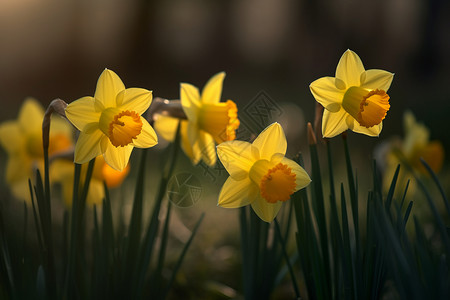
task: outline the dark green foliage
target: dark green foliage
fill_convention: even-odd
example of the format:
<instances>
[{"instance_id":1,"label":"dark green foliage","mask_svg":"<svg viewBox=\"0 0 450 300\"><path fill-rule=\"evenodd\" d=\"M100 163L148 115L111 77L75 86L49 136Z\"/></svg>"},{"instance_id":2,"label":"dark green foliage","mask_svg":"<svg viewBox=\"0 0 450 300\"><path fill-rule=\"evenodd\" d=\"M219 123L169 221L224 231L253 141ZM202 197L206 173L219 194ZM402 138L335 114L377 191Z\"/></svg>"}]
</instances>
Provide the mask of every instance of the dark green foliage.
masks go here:
<instances>
[{"instance_id":1,"label":"dark green foliage","mask_svg":"<svg viewBox=\"0 0 450 300\"><path fill-rule=\"evenodd\" d=\"M407 201L408 183L401 199L393 199L400 167L398 167L393 177L388 194L384 197L382 193L380 177L374 163L373 172L373 189L368 192L365 204L358 197L358 185L353 173L347 141L344 137L344 146L347 171L347 183L340 183L340 200L335 196L331 144L327 141L329 184L328 206L323 204L325 199L316 144L310 146L312 171L311 198L304 189L297 192L292 196L297 220L297 242L300 266L306 283L307 294L302 297L310 299L380 299L385 296L403 299L446 299L450 296L449 251L449 237L444 219L439 213L433 200L425 185L416 178L434 217L433 232L431 236L425 235L423 225L414 217L415 234L412 238L407 235L406 226L410 216L414 212L413 203ZM438 187L447 210L448 201L435 174L427 168ZM294 160L303 165L301 155ZM351 208L349 212L347 205Z\"/></svg>"},{"instance_id":2,"label":"dark green foliage","mask_svg":"<svg viewBox=\"0 0 450 300\"><path fill-rule=\"evenodd\" d=\"M165 217L162 221L158 218L165 198L167 182L173 172L178 149L179 133L167 159L168 163L166 172L161 179L154 201L150 219L146 226L143 217L144 188L146 184L146 163L147 150L142 150L135 190L132 213L129 222L128 230L122 233L116 229L109 192L105 184L105 195L100 214L97 206L90 211L86 210L86 200L95 161L90 162L85 177L82 178L81 165L75 164L72 209L65 212L61 230L63 239L61 249L54 249L53 243L50 186L48 182L48 159L45 160L45 183L37 171L36 184L29 182L34 222L28 222L27 208L25 204L23 236L19 239L12 239L13 245L9 243L8 232L3 223L3 211L0 207L0 299L140 299L144 298L161 299L166 298L202 220L203 214L195 226L188 241L182 250L169 278L164 278L162 274L168 238L171 207L169 202ZM38 248L35 252L39 255L33 258L33 249L26 248L26 238L36 233ZM86 232L86 218L93 218L92 235ZM160 238L161 242L159 248L155 247L161 223L163 227ZM154 266L151 262L153 254L157 254ZM36 232L32 230L28 223L33 224ZM54 266L58 259L59 267Z\"/></svg>"}]
</instances>

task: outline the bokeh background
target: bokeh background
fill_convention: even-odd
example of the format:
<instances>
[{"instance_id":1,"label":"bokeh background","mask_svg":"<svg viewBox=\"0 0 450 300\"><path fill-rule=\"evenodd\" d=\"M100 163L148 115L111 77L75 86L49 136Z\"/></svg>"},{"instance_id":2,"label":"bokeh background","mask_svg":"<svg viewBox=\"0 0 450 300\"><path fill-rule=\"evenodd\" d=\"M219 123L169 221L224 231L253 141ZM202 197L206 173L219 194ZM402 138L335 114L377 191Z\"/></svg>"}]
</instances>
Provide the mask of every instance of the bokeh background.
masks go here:
<instances>
[{"instance_id":1,"label":"bokeh background","mask_svg":"<svg viewBox=\"0 0 450 300\"><path fill-rule=\"evenodd\" d=\"M279 119L287 132L289 156L301 150L307 152L306 122L314 119L315 101L309 91L308 85L317 78L334 75L338 60L346 49L351 49L359 55L367 69L383 69L396 73L389 91L391 106L379 139L351 134L354 161L363 173L371 167L370 159L376 144L394 135L403 135L402 118L404 110L409 109L431 129L431 139L440 139L446 150L450 149L450 135L448 119L450 112L450 2L443 0L369 0L363 1L341 0L332 1L260 0L47 0L0 0L0 122L16 118L21 102L30 95L46 105L56 97L70 102L87 95L93 95L97 79L104 68L112 69L121 77L127 87L141 87L153 90L154 96L172 99L179 98L179 82L189 82L201 88L214 73L226 71L222 99L233 99L239 107L244 107L263 90L283 111ZM204 186L204 198L193 208L179 210L175 221L175 238L182 242L198 215L198 211L208 210L206 223L193 248L178 283L182 292L194 281L204 289L222 289L223 293L239 290L239 261L237 213L215 207L215 199L226 174L219 174L213 181L198 167L193 167L185 157L181 157L179 169L192 170L201 179ZM158 174L161 167L156 161L165 148L161 145L155 149L149 167L153 169L151 177ZM149 184L150 190L157 185L154 181ZM363 177L359 182L371 182Z\"/></svg>"}]
</instances>

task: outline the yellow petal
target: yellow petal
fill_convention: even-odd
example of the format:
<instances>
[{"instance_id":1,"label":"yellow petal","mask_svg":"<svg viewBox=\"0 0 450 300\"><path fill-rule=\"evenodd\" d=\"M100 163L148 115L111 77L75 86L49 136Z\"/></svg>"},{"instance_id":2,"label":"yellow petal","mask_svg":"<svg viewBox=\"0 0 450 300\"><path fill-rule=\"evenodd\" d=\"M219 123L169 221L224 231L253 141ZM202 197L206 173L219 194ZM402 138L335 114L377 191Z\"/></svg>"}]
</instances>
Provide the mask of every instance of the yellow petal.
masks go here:
<instances>
[{"instance_id":1,"label":"yellow petal","mask_svg":"<svg viewBox=\"0 0 450 300\"><path fill-rule=\"evenodd\" d=\"M190 160L194 162L195 158L192 144L189 143L187 132L188 125L188 121L183 120L182 122L181 120L180 136L181 134L181 146L186 155L190 158ZM198 161L195 163L194 164L198 163Z\"/></svg>"},{"instance_id":2,"label":"yellow petal","mask_svg":"<svg viewBox=\"0 0 450 300\"><path fill-rule=\"evenodd\" d=\"M187 127L187 135L189 143L192 145L194 158L193 163L196 164L200 161L202 155L201 154L201 150L199 146L200 130L196 124L191 122L188 122Z\"/></svg>"},{"instance_id":3,"label":"yellow petal","mask_svg":"<svg viewBox=\"0 0 450 300\"><path fill-rule=\"evenodd\" d=\"M25 133L33 133L37 131L41 132L43 118L44 116L44 110L41 104L36 100L32 98L27 98L21 107L19 114L18 119L20 126Z\"/></svg>"},{"instance_id":4,"label":"yellow petal","mask_svg":"<svg viewBox=\"0 0 450 300\"><path fill-rule=\"evenodd\" d=\"M362 126L353 118L350 116L349 120L347 120L348 126L348 128L355 132L364 134L373 137L378 137L382 129L382 121L380 124L373 126L369 128Z\"/></svg>"},{"instance_id":5,"label":"yellow petal","mask_svg":"<svg viewBox=\"0 0 450 300\"><path fill-rule=\"evenodd\" d=\"M117 106L124 110L134 111L140 115L141 115L147 110L150 105L152 101L152 91L140 88L129 88L124 90L117 95L117 103L116 101Z\"/></svg>"},{"instance_id":6,"label":"yellow petal","mask_svg":"<svg viewBox=\"0 0 450 300\"><path fill-rule=\"evenodd\" d=\"M26 201L29 205L31 201L31 197L28 182L28 177L27 179L21 180L14 182L11 186L12 193L17 200Z\"/></svg>"},{"instance_id":7,"label":"yellow petal","mask_svg":"<svg viewBox=\"0 0 450 300\"><path fill-rule=\"evenodd\" d=\"M53 114L51 120L50 132L50 136L55 135L63 135L72 141L72 130L73 128L67 120L59 116L60 115Z\"/></svg>"},{"instance_id":8,"label":"yellow petal","mask_svg":"<svg viewBox=\"0 0 450 300\"><path fill-rule=\"evenodd\" d=\"M106 163L114 169L120 171L121 171L127 166L129 159L129 158L134 147L131 144L123 147L116 147L111 144L108 139L108 145L104 154L103 155L104 158Z\"/></svg>"},{"instance_id":9,"label":"yellow petal","mask_svg":"<svg viewBox=\"0 0 450 300\"><path fill-rule=\"evenodd\" d=\"M252 148L253 148L252 144L242 141L235 140L231 141L224 142L217 146L217 153L221 162L228 172L233 179L237 180L241 180L246 177L248 177L248 173L256 160L253 154Z\"/></svg>"},{"instance_id":10,"label":"yellow petal","mask_svg":"<svg viewBox=\"0 0 450 300\"><path fill-rule=\"evenodd\" d=\"M338 64L336 71L336 78L343 80L346 84L347 88L354 86L360 86L360 76L365 70L361 60L357 54L351 50L347 50L342 56Z\"/></svg>"},{"instance_id":11,"label":"yellow petal","mask_svg":"<svg viewBox=\"0 0 450 300\"><path fill-rule=\"evenodd\" d=\"M337 112L340 109L345 90L341 90L337 88L335 83L336 79L334 77L323 77L318 79L311 83L310 88L311 92L316 100L318 102L328 110L333 112Z\"/></svg>"},{"instance_id":12,"label":"yellow petal","mask_svg":"<svg viewBox=\"0 0 450 300\"><path fill-rule=\"evenodd\" d=\"M96 130L90 134L88 134L81 132L78 138L75 148L75 155L74 162L80 164L88 162L92 159L101 154L100 141L104 136L103 132L99 130Z\"/></svg>"},{"instance_id":13,"label":"yellow petal","mask_svg":"<svg viewBox=\"0 0 450 300\"><path fill-rule=\"evenodd\" d=\"M263 221L267 222L271 222L276 216L281 207L283 202L279 201L276 203L269 203L265 200L259 195L258 195L255 200L251 203L251 205L254 211Z\"/></svg>"},{"instance_id":14,"label":"yellow petal","mask_svg":"<svg viewBox=\"0 0 450 300\"><path fill-rule=\"evenodd\" d=\"M23 152L25 146L26 140L25 136L20 127L18 122L14 121L6 121L0 125L0 143L3 147L9 153L19 152Z\"/></svg>"},{"instance_id":15,"label":"yellow petal","mask_svg":"<svg viewBox=\"0 0 450 300\"><path fill-rule=\"evenodd\" d=\"M216 149L214 139L211 135L201 130L199 134L198 146L200 151L201 151L201 158L206 164L210 166L214 166L216 162Z\"/></svg>"},{"instance_id":16,"label":"yellow petal","mask_svg":"<svg viewBox=\"0 0 450 300\"><path fill-rule=\"evenodd\" d=\"M15 154L10 156L7 162L6 169L6 179L9 184L12 184L20 180L31 178L33 175L33 163L32 159L23 153Z\"/></svg>"},{"instance_id":17,"label":"yellow petal","mask_svg":"<svg viewBox=\"0 0 450 300\"><path fill-rule=\"evenodd\" d=\"M220 101L222 90L223 81L225 77L225 72L220 72L212 77L207 83L203 89L201 98L202 102L207 103L216 103L220 102Z\"/></svg>"},{"instance_id":18,"label":"yellow petal","mask_svg":"<svg viewBox=\"0 0 450 300\"><path fill-rule=\"evenodd\" d=\"M188 118L190 122L196 123L198 116L198 109L200 105L200 97L198 89L194 86L190 84L185 83L181 83L180 88L180 98L183 109Z\"/></svg>"},{"instance_id":19,"label":"yellow petal","mask_svg":"<svg viewBox=\"0 0 450 300\"><path fill-rule=\"evenodd\" d=\"M362 83L361 87L372 90L379 89L383 90L386 92L389 88L392 82L394 74L383 70L373 69L364 72L363 76L361 77L365 80Z\"/></svg>"},{"instance_id":20,"label":"yellow petal","mask_svg":"<svg viewBox=\"0 0 450 300\"><path fill-rule=\"evenodd\" d=\"M245 178L242 180L236 180L231 177L229 177L224 184L221 190L219 195L218 206L229 208L236 208L244 206L250 204L254 199L254 194L250 191L258 188L249 178Z\"/></svg>"},{"instance_id":21,"label":"yellow petal","mask_svg":"<svg viewBox=\"0 0 450 300\"><path fill-rule=\"evenodd\" d=\"M334 113L327 110L324 111L322 122L322 133L323 137L330 138L335 136L343 132L348 129L347 123L346 122L346 118L348 114L342 107L338 112Z\"/></svg>"},{"instance_id":22,"label":"yellow petal","mask_svg":"<svg viewBox=\"0 0 450 300\"><path fill-rule=\"evenodd\" d=\"M156 119L153 125L154 128L158 134L159 135L164 139L170 142L174 141L178 124L181 120L176 118L170 117L169 116L157 115ZM186 122L188 121L183 121Z\"/></svg>"},{"instance_id":23,"label":"yellow petal","mask_svg":"<svg viewBox=\"0 0 450 300\"><path fill-rule=\"evenodd\" d=\"M116 107L116 97L119 93L125 89L125 87L122 81L115 72L111 71L112 70L105 69L100 76L98 80L94 98L101 102L105 108L112 107Z\"/></svg>"},{"instance_id":24,"label":"yellow petal","mask_svg":"<svg viewBox=\"0 0 450 300\"><path fill-rule=\"evenodd\" d=\"M279 123L273 123L263 130L255 140L252 144L259 152L259 159L263 159L270 160L274 153L280 153L284 155L286 153L287 145L286 138L283 129Z\"/></svg>"},{"instance_id":25,"label":"yellow petal","mask_svg":"<svg viewBox=\"0 0 450 300\"><path fill-rule=\"evenodd\" d=\"M91 207L95 205L99 206L101 204L104 197L104 187L102 181L92 178L89 187L86 203Z\"/></svg>"},{"instance_id":26,"label":"yellow petal","mask_svg":"<svg viewBox=\"0 0 450 300\"><path fill-rule=\"evenodd\" d=\"M311 180L308 174L302 167L292 160L288 159L289 158L284 157L281 162L289 167L294 174L295 172L296 178L296 186L295 191L297 191L303 188L304 188L310 184Z\"/></svg>"},{"instance_id":27,"label":"yellow petal","mask_svg":"<svg viewBox=\"0 0 450 300\"><path fill-rule=\"evenodd\" d=\"M133 140L133 145L136 147L141 148L145 148L152 147L158 143L158 139L155 131L145 119L141 117L142 124L142 128L140 133L139 134L136 139Z\"/></svg>"},{"instance_id":28,"label":"yellow petal","mask_svg":"<svg viewBox=\"0 0 450 300\"><path fill-rule=\"evenodd\" d=\"M66 116L69 120L78 130L83 131L85 125L90 123L99 122L100 117L101 113L96 111L94 105L94 98L90 97L84 97L70 103L65 110Z\"/></svg>"}]
</instances>

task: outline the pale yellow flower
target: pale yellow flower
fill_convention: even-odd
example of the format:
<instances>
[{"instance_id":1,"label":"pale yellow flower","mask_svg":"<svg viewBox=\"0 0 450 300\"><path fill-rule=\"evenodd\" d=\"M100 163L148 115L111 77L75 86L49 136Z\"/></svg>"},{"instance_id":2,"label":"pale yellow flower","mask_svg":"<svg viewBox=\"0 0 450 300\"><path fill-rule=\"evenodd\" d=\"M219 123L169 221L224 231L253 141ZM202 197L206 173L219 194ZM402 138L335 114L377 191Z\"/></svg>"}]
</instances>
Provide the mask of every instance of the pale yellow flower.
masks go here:
<instances>
[{"instance_id":1,"label":"pale yellow flower","mask_svg":"<svg viewBox=\"0 0 450 300\"><path fill-rule=\"evenodd\" d=\"M108 188L119 187L128 174L130 168L128 164L121 172L112 168L107 164L105 162L102 156L98 156L95 161L94 168L90 182L86 202L90 206L101 204L104 197L105 196L103 182L105 182ZM62 195L65 203L69 208L72 204L74 177L74 167L73 163L65 160L57 160L51 164L50 171L51 177L62 186ZM88 163L81 165L81 187L85 184L84 179L86 175L88 167Z\"/></svg>"},{"instance_id":2,"label":"pale yellow flower","mask_svg":"<svg viewBox=\"0 0 450 300\"><path fill-rule=\"evenodd\" d=\"M251 144L243 141L233 141L225 142L217 146L217 152L220 160L230 175L222 188L219 196L218 205L223 207L234 208L251 205L256 214L264 221L270 222L275 218L283 203L288 200L293 193L307 186L311 181L310 177L302 167L295 162L285 157L287 143L282 127L277 122L266 128Z\"/></svg>"},{"instance_id":3,"label":"pale yellow flower","mask_svg":"<svg viewBox=\"0 0 450 300\"><path fill-rule=\"evenodd\" d=\"M81 132L75 147L75 163L82 164L102 154L106 163L116 170L123 170L128 163L133 147L144 148L151 147L157 144L157 136L153 129L142 115L150 105L152 100L152 92L142 88L130 88L126 89L120 78L113 71L105 69L99 77L94 97L84 97L69 104L65 112L68 119Z\"/></svg>"},{"instance_id":4,"label":"pale yellow flower","mask_svg":"<svg viewBox=\"0 0 450 300\"><path fill-rule=\"evenodd\" d=\"M386 93L390 86L393 79L394 74L386 71L377 69L365 70L361 60L357 54L351 50L347 50L342 56L337 67L335 77L323 77L311 83L310 89L317 102L318 102L325 108L322 123L322 135L325 137L333 137L349 129L355 132L365 134L369 136L378 136L382 129L382 121L390 107L388 94Z\"/></svg>"},{"instance_id":5,"label":"pale yellow flower","mask_svg":"<svg viewBox=\"0 0 450 300\"><path fill-rule=\"evenodd\" d=\"M235 132L240 123L237 114L237 105L232 101L220 102L224 77L226 73L222 72L215 75L208 81L203 90L201 95L196 87L190 84L185 83L181 83L180 88L180 98L183 109L187 117L187 120L181 120L180 131L182 149L195 165L201 160L212 167L216 162L216 156L215 145L227 141L234 140L236 136ZM180 120L166 116L158 116L155 125L156 130L167 140L172 141L179 121Z\"/></svg>"},{"instance_id":6,"label":"pale yellow flower","mask_svg":"<svg viewBox=\"0 0 450 300\"><path fill-rule=\"evenodd\" d=\"M44 116L44 110L39 102L31 98L27 98L24 102L20 110L19 115L17 120L3 122L0 126L0 143L8 154L8 160L6 168L6 179L14 195L17 199L31 201L28 185L28 178L33 180L35 171L38 168L43 175L44 163L42 137L42 124ZM51 120L49 157L59 152L66 151L72 148L73 144L72 139L72 130L70 125L63 119L56 116Z\"/></svg>"}]
</instances>

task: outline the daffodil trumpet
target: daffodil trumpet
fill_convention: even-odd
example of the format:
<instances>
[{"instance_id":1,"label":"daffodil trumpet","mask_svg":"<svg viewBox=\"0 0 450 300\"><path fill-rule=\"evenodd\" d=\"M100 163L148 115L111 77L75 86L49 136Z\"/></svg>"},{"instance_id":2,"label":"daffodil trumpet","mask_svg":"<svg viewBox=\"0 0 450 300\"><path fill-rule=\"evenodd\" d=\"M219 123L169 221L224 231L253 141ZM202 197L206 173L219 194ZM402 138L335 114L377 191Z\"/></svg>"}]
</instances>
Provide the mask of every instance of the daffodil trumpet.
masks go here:
<instances>
[{"instance_id":1,"label":"daffodil trumpet","mask_svg":"<svg viewBox=\"0 0 450 300\"><path fill-rule=\"evenodd\" d=\"M216 164L216 156L215 145L226 141L230 141L236 139L236 131L240 124L238 117L236 104L231 99L224 102L220 102L223 82L226 73L222 72L210 78L200 94L197 87L187 83L180 83L180 99L182 108L187 119L172 117L174 112L178 109L173 108L169 114L155 114L155 127L158 133L165 139L169 141L173 141L175 137L175 132L180 122L181 146L186 155L190 158L194 165L202 161L211 167ZM177 105L176 101L173 105Z\"/></svg>"},{"instance_id":2,"label":"daffodil trumpet","mask_svg":"<svg viewBox=\"0 0 450 300\"><path fill-rule=\"evenodd\" d=\"M361 60L357 54L351 50L347 50L342 56L336 69L335 77L323 77L312 82L310 86L310 90L317 102L321 104L325 109L323 114L322 123L322 133L323 137L331 138L349 129L355 132L365 134L369 136L379 136L382 129L382 122L390 109L389 96L387 92L392 82L394 74L386 71L377 69L365 70Z\"/></svg>"},{"instance_id":3,"label":"daffodil trumpet","mask_svg":"<svg viewBox=\"0 0 450 300\"><path fill-rule=\"evenodd\" d=\"M280 124L275 123L267 127L252 143L234 140L225 142L217 146L217 152L220 160L230 175L222 187L217 205L228 208L234 208L251 205L256 214L264 221L270 222L275 218L283 203L287 201L294 192L309 185L311 179L304 169L295 162L285 157L287 144L284 132Z\"/></svg>"},{"instance_id":4,"label":"daffodil trumpet","mask_svg":"<svg viewBox=\"0 0 450 300\"><path fill-rule=\"evenodd\" d=\"M65 114L71 123L81 132L76 144L74 162L80 164L85 163L98 156L103 155L105 162L118 171L123 170L128 163L133 147L144 148L152 147L157 144L157 135L149 123L142 115L148 108L152 101L152 92L141 88L126 88L120 78L111 70L105 69L98 80L94 97L83 97L69 104L65 110Z\"/></svg>"}]
</instances>

